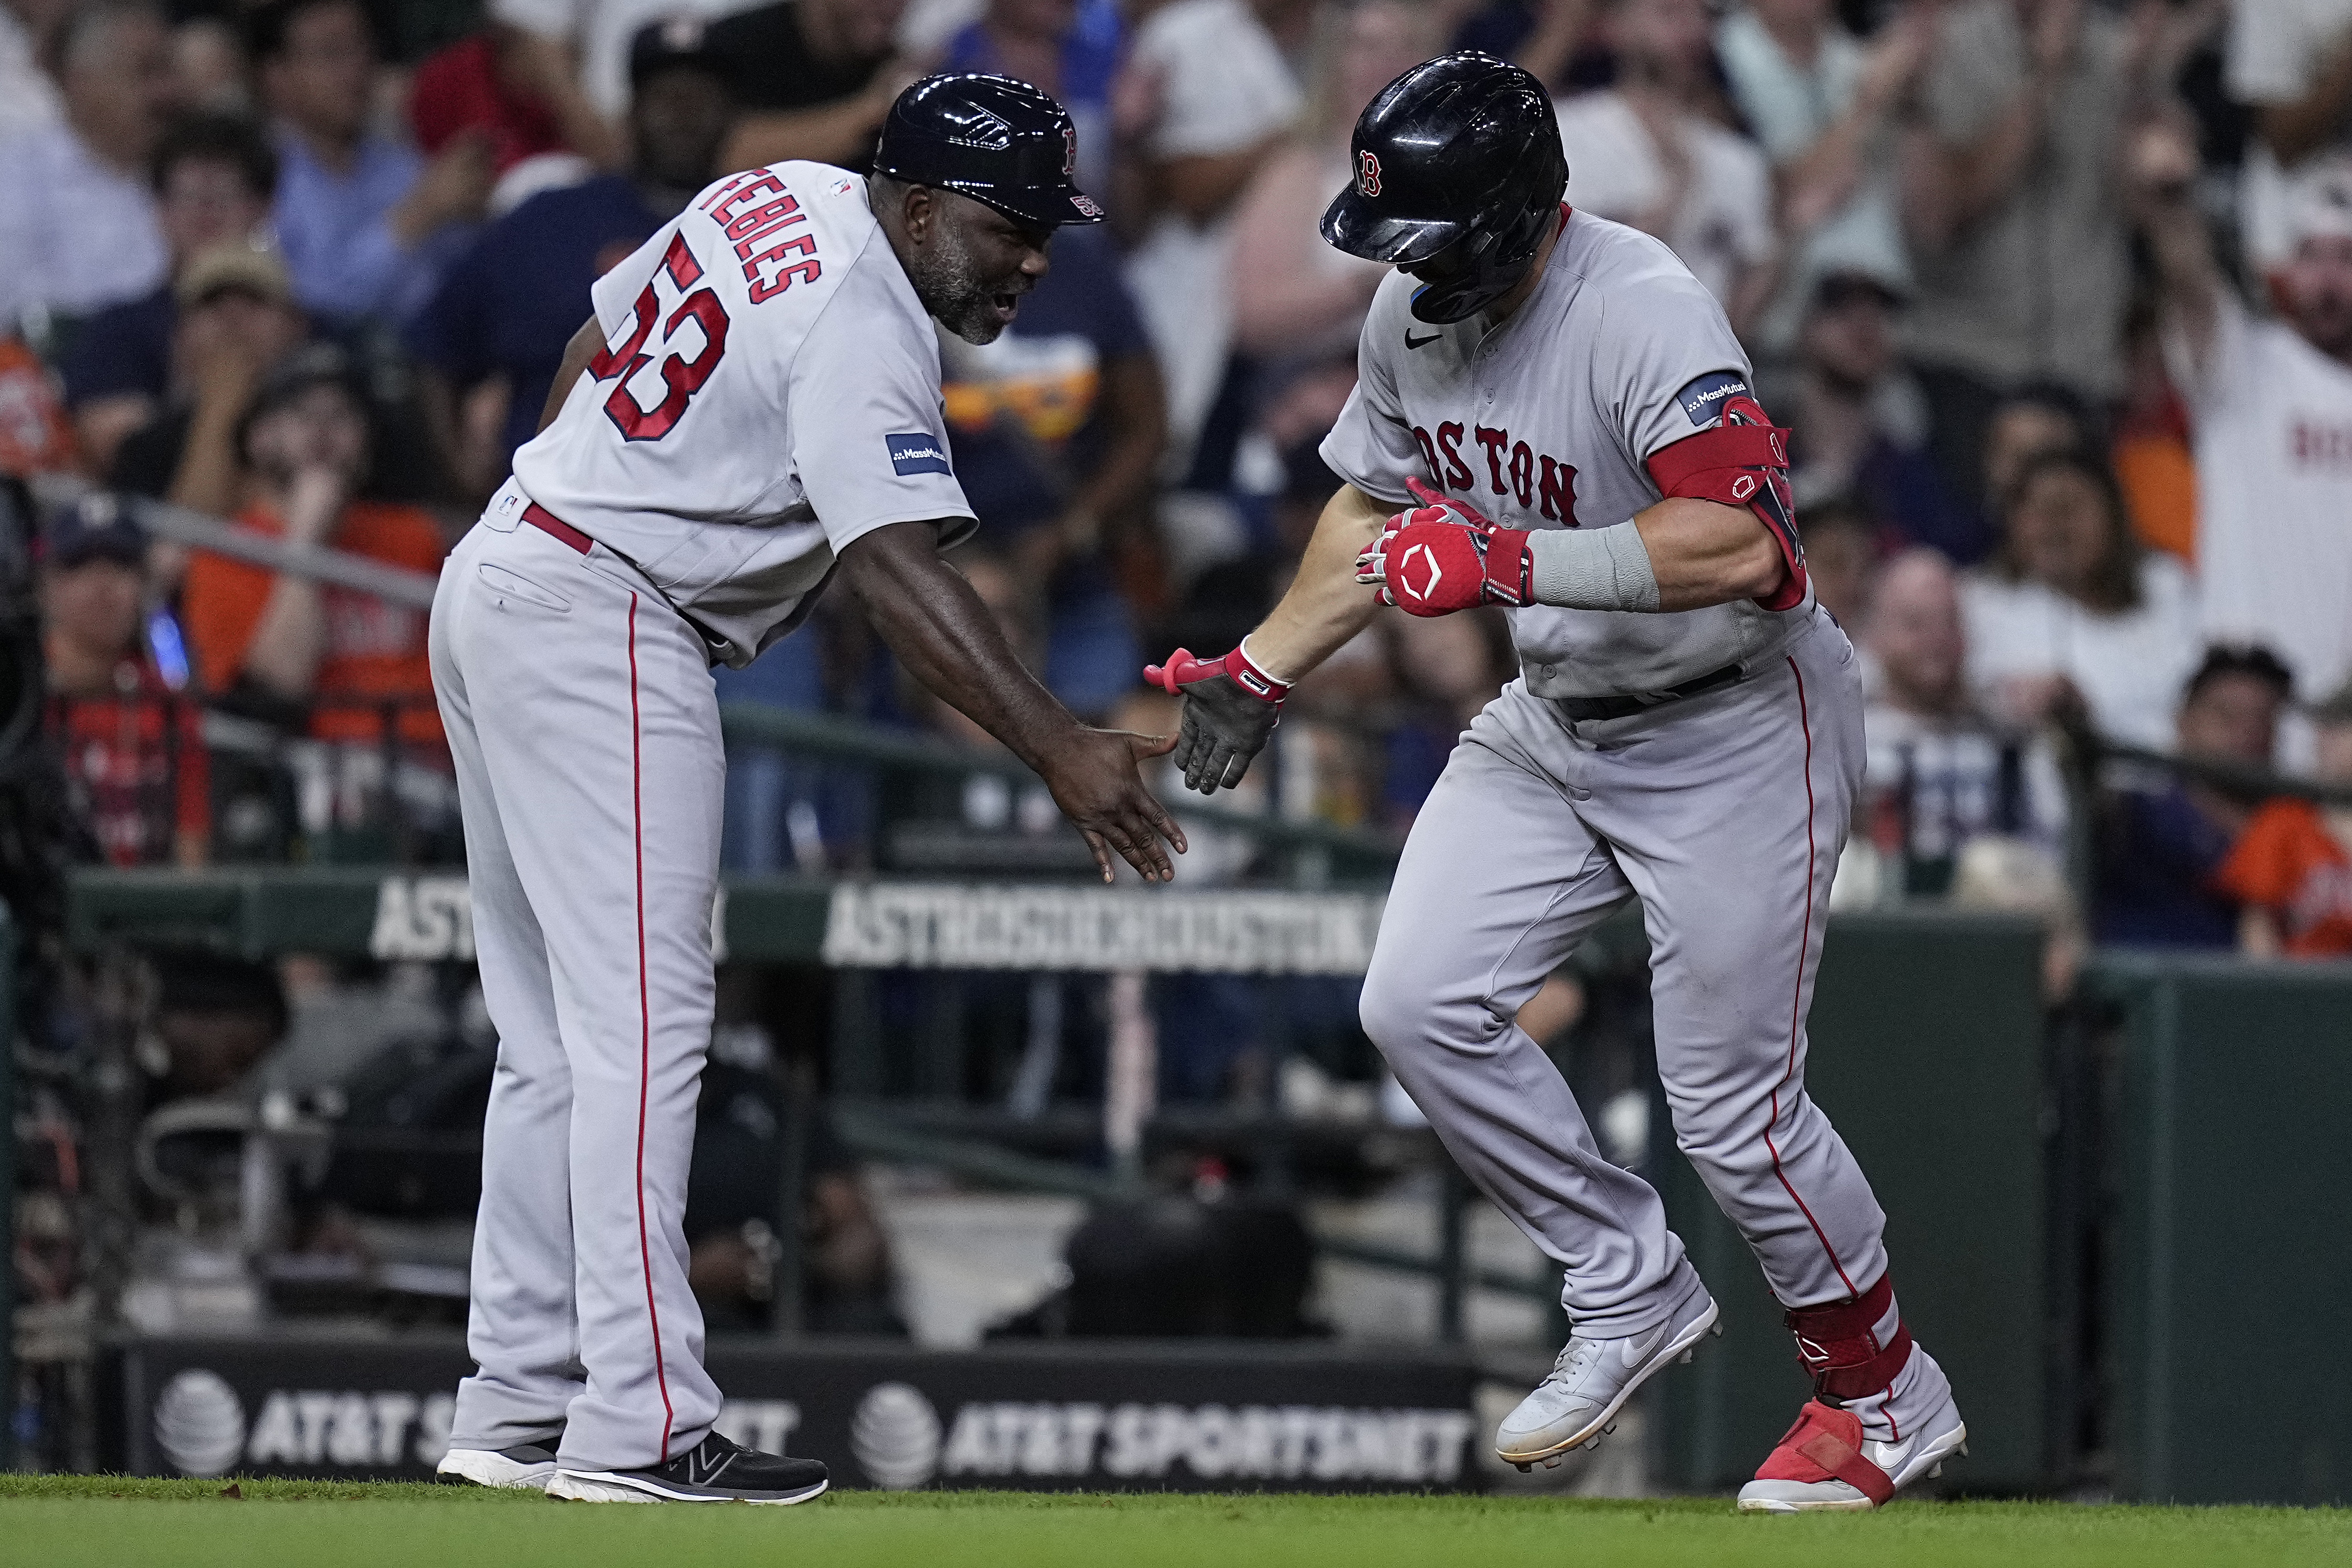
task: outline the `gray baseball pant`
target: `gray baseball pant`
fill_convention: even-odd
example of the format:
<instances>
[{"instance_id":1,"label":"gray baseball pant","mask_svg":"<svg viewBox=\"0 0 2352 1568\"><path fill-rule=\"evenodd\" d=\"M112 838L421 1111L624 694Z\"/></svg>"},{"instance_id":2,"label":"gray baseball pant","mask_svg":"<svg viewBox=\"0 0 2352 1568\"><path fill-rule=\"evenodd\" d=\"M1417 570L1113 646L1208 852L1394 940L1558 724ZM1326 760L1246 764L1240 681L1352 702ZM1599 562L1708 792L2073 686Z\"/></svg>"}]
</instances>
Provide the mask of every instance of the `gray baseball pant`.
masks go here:
<instances>
[{"instance_id":1,"label":"gray baseball pant","mask_svg":"<svg viewBox=\"0 0 2352 1568\"><path fill-rule=\"evenodd\" d=\"M598 1469L654 1466L698 1442L719 1412L719 1393L702 1366L703 1321L690 1289L682 1225L699 1079L713 1017L710 926L725 771L712 682L701 637L626 564L600 545L585 555L534 527L493 515L468 532L444 566L430 624L430 661L459 786L480 978L500 1045L485 1129L483 1187L473 1251L467 1347L479 1370L458 1386L451 1446L495 1450L563 1434L559 1458L569 1468Z\"/></svg>"},{"instance_id":2,"label":"gray baseball pant","mask_svg":"<svg viewBox=\"0 0 2352 1568\"><path fill-rule=\"evenodd\" d=\"M1415 821L1393 884L1361 998L1363 1026L1467 1176L1567 1273L1562 1300L1581 1335L1608 1338L1640 1332L1664 1319L1699 1284L1654 1189L1604 1158L1559 1070L1514 1018L1592 927L1630 896L1641 899L1651 945L1655 1051L1679 1145L1754 1251L1777 1298L1791 1308L1846 1300L1884 1273L1883 1214L1853 1157L1804 1089L1804 1026L1827 919L1827 895L1864 768L1861 685L1853 651L1837 625L1817 609L1782 652L1759 659L1739 683L1614 721L1574 722L1517 680L1475 720Z\"/></svg>"}]
</instances>

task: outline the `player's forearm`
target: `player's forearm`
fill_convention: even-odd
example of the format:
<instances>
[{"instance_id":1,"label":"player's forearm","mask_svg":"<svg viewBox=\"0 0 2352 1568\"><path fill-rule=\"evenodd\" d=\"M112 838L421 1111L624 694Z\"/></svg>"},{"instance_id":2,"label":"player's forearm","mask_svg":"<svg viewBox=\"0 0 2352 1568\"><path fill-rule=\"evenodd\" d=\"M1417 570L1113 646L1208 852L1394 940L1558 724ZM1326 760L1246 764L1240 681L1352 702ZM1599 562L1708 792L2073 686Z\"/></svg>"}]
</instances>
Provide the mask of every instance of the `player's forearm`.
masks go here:
<instances>
[{"instance_id":1,"label":"player's forearm","mask_svg":"<svg viewBox=\"0 0 2352 1568\"><path fill-rule=\"evenodd\" d=\"M1764 522L1744 509L1689 497L1671 497L1654 504L1633 520L1657 581L1657 609L1663 613L1688 610L1769 595L1780 585L1788 567Z\"/></svg>"},{"instance_id":2,"label":"player's forearm","mask_svg":"<svg viewBox=\"0 0 2352 1568\"><path fill-rule=\"evenodd\" d=\"M1048 750L1079 727L1076 721L1024 667L972 587L938 554L939 523L912 522L889 525L856 541L840 557L845 585L857 601L877 632L922 686L982 726L1024 762L1042 773Z\"/></svg>"},{"instance_id":3,"label":"player's forearm","mask_svg":"<svg viewBox=\"0 0 2352 1568\"><path fill-rule=\"evenodd\" d=\"M1355 560L1377 539L1393 509L1352 486L1343 486L1324 510L1293 583L1269 616L1248 638L1252 658L1267 672L1286 682L1297 680L1358 634L1370 621L1378 605L1356 580Z\"/></svg>"}]
</instances>

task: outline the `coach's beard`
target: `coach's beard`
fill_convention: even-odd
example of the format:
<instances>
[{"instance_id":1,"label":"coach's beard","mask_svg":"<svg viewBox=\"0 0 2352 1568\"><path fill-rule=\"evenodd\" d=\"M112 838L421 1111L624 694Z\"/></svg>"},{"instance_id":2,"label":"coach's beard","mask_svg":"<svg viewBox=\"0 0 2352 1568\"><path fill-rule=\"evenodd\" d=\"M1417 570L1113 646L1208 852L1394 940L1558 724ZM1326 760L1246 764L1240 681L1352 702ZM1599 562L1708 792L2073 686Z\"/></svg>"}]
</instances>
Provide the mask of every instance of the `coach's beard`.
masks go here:
<instances>
[{"instance_id":1,"label":"coach's beard","mask_svg":"<svg viewBox=\"0 0 2352 1568\"><path fill-rule=\"evenodd\" d=\"M932 245L915 250L906 265L909 279L926 310L958 338L978 346L994 342L1014 317L1019 297L1034 285L1017 272L1000 289L975 276L977 266L965 236L951 225L942 225Z\"/></svg>"}]
</instances>

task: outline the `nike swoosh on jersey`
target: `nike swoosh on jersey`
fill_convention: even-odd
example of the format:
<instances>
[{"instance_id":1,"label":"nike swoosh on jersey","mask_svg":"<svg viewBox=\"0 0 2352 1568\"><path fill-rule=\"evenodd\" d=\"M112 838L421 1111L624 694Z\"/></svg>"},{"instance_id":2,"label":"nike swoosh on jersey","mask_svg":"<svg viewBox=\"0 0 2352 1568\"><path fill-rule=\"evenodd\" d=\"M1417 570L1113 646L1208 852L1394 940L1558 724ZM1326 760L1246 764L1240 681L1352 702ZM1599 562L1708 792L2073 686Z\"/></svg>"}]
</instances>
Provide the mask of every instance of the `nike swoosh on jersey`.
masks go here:
<instances>
[{"instance_id":1,"label":"nike swoosh on jersey","mask_svg":"<svg viewBox=\"0 0 2352 1568\"><path fill-rule=\"evenodd\" d=\"M1416 339L1408 328L1404 338L1405 343L1409 350L1414 350L1437 341L1444 334L1433 333L1425 337Z\"/></svg>"}]
</instances>

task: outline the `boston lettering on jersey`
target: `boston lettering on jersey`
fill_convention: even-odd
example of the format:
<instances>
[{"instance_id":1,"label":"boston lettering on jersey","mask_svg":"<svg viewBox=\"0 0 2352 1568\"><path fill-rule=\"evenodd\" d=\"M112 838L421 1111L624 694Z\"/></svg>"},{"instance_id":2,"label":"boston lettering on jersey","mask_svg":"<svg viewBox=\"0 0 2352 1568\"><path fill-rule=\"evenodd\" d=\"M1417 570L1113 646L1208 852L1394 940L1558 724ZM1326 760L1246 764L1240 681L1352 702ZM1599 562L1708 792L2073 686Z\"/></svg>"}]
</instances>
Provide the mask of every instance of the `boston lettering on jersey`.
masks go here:
<instances>
[{"instance_id":1,"label":"boston lettering on jersey","mask_svg":"<svg viewBox=\"0 0 2352 1568\"><path fill-rule=\"evenodd\" d=\"M1514 440L1507 429L1446 421L1438 425L1434 437L1420 425L1412 428L1432 477L1442 489L1477 491L1480 487L1471 465L1481 454L1463 452L1465 436L1481 450L1488 488L1495 496L1515 499L1520 506L1538 509L1542 517L1571 527L1580 526L1574 513L1575 467L1534 450L1525 440Z\"/></svg>"},{"instance_id":2,"label":"boston lettering on jersey","mask_svg":"<svg viewBox=\"0 0 2352 1568\"><path fill-rule=\"evenodd\" d=\"M807 224L807 215L774 174L763 169L747 172L719 186L704 201L700 209L720 224L740 264L752 303L759 304L790 288L795 280L814 283L823 272L814 237L806 232L782 238L785 230Z\"/></svg>"}]
</instances>

